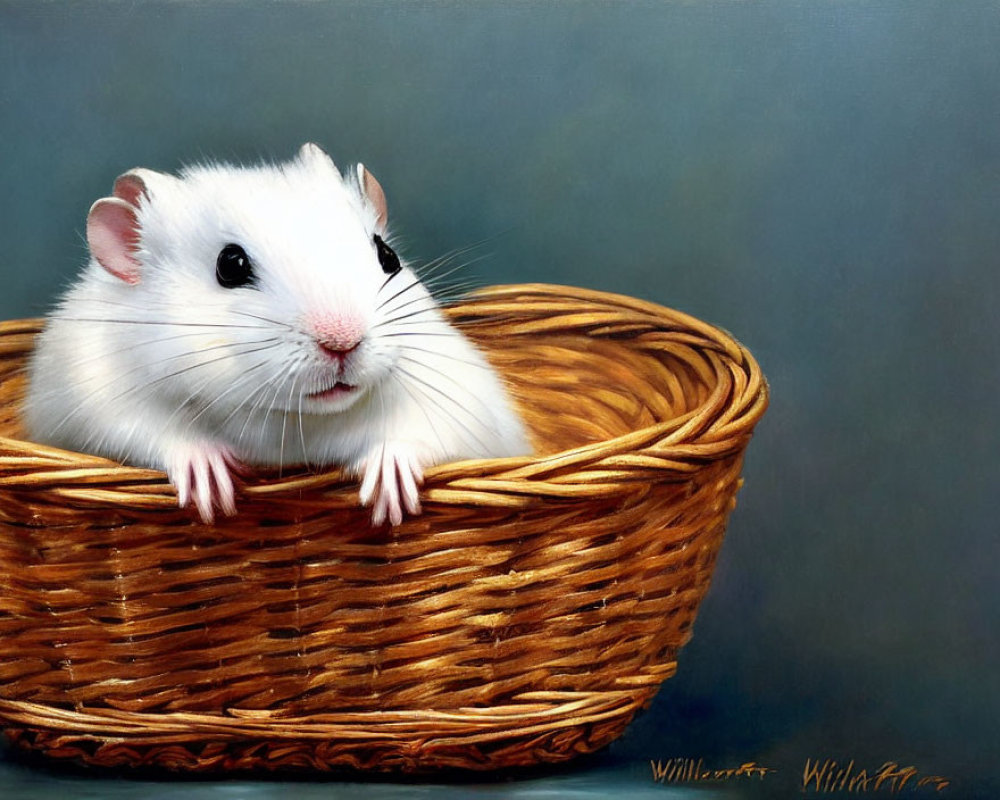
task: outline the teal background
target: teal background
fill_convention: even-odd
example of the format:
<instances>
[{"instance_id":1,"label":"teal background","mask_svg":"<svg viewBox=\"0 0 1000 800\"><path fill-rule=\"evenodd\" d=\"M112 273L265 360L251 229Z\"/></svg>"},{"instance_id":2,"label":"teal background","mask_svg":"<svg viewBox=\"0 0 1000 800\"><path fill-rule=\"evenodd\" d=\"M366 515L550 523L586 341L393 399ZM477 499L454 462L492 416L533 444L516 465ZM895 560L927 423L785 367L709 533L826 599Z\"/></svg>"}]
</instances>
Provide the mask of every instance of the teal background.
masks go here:
<instances>
[{"instance_id":1,"label":"teal background","mask_svg":"<svg viewBox=\"0 0 1000 800\"><path fill-rule=\"evenodd\" d=\"M909 0L860 2L417 2L0 3L0 318L41 314L83 262L85 211L120 172L137 165L170 170L197 159L284 159L306 139L322 143L340 164L363 160L386 187L392 220L409 256L429 258L483 240L474 274L483 283L546 281L619 291L679 308L729 329L756 354L772 384L773 404L748 452L746 482L713 583L677 674L622 739L600 755L563 770L406 786L389 782L178 781L56 770L0 751L0 797L227 798L398 796L636 797L793 796L805 757L856 761L871 771L890 759L953 780L946 797L1000 797L1000 668L997 516L1000 263L1000 4ZM648 759L699 756L718 768L753 761L780 770L762 786L666 787L652 782Z\"/></svg>"}]
</instances>

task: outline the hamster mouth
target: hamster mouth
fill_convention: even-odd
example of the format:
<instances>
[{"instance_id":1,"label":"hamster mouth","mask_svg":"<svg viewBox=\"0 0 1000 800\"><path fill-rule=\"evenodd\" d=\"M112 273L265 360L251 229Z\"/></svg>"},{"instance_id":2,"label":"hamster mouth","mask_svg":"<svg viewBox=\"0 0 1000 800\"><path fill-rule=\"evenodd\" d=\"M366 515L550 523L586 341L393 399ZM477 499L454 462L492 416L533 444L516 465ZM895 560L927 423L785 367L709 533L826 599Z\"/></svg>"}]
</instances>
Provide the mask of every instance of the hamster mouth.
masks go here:
<instances>
[{"instance_id":1,"label":"hamster mouth","mask_svg":"<svg viewBox=\"0 0 1000 800\"><path fill-rule=\"evenodd\" d=\"M307 394L309 398L315 400L333 400L343 398L356 391L358 387L337 381L333 387L318 392Z\"/></svg>"}]
</instances>

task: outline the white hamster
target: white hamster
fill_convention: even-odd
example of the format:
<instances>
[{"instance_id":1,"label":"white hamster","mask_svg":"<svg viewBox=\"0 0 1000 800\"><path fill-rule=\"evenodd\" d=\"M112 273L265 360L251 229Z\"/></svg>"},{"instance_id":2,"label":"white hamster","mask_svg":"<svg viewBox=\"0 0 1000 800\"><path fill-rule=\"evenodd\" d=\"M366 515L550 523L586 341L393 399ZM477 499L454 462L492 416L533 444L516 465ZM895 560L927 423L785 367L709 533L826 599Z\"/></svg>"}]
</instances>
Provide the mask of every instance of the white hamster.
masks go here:
<instances>
[{"instance_id":1,"label":"white hamster","mask_svg":"<svg viewBox=\"0 0 1000 800\"><path fill-rule=\"evenodd\" d=\"M400 523L405 511L420 513L418 489L425 467L453 459L529 454L528 436L500 379L469 340L447 322L426 286L387 244L387 212L383 188L361 164L344 177L319 146L307 143L287 164L246 167L207 165L185 169L177 176L137 168L116 179L112 196L97 200L88 215L89 265L47 321L32 358L25 421L33 440L166 470L182 506L194 505L204 521L212 521L216 507L229 516L235 512L233 472L243 465L342 465L361 478L361 503L373 506L372 523Z\"/></svg>"}]
</instances>

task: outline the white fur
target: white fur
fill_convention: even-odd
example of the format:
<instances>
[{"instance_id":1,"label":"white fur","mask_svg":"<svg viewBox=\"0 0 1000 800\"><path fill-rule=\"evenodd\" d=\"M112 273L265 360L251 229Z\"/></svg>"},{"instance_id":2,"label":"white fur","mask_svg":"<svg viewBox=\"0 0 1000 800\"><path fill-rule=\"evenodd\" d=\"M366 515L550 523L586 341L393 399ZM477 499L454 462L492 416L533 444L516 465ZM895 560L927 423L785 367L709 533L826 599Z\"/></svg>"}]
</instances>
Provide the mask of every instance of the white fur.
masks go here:
<instances>
[{"instance_id":1,"label":"white fur","mask_svg":"<svg viewBox=\"0 0 1000 800\"><path fill-rule=\"evenodd\" d=\"M527 437L501 382L478 350L444 319L429 292L407 266L387 283L373 244L379 217L355 181L345 181L328 157L314 146L305 146L296 159L283 165L246 168L212 165L188 169L178 177L142 171L147 193L138 200L140 281L133 286L110 274L93 259L48 321L32 359L26 422L35 440L167 470L184 500L190 490L203 517L210 518L213 503L231 512L226 476L218 475L223 458L252 465L344 465L359 474L372 467L366 478L368 497L390 476L386 464L399 466L400 486L383 488L409 498L422 467L455 459L517 455L530 452ZM365 337L339 374L336 362L323 354L304 321L312 314L349 314L364 321ZM257 287L222 288L215 277L217 254L227 243L241 244L254 264ZM305 396L332 387L337 380L359 387L345 399L321 400ZM213 475L221 497L198 497L198 479L210 494ZM385 512L397 522L400 515L386 499Z\"/></svg>"}]
</instances>

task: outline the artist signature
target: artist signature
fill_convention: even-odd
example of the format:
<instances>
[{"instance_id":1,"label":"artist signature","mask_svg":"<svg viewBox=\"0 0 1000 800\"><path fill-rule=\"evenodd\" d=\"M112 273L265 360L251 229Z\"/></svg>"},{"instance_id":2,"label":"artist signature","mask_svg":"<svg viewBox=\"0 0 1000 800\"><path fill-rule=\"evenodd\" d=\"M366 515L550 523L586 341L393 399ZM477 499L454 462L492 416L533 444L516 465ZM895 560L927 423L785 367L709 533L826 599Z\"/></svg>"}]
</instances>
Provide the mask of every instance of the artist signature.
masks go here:
<instances>
[{"instance_id":1,"label":"artist signature","mask_svg":"<svg viewBox=\"0 0 1000 800\"><path fill-rule=\"evenodd\" d=\"M748 762L734 768L712 769L705 768L704 759L680 758L673 758L665 761L650 761L654 781L662 783L683 783L703 781L724 781L739 778L755 777L762 779L769 773L777 772L776 770L758 765L754 762Z\"/></svg>"},{"instance_id":2,"label":"artist signature","mask_svg":"<svg viewBox=\"0 0 1000 800\"><path fill-rule=\"evenodd\" d=\"M852 760L844 764L832 759L807 759L801 774L799 789L803 794L862 793L886 792L895 795L907 790L920 789L940 792L950 785L950 779L935 775L922 775L915 766L903 766L889 760L876 769L869 770L859 766ZM725 768L708 768L702 758L672 758L664 760L650 760L653 781L661 783L723 782L742 779L763 781L770 775L778 772L776 768L766 767L752 761Z\"/></svg>"},{"instance_id":3,"label":"artist signature","mask_svg":"<svg viewBox=\"0 0 1000 800\"><path fill-rule=\"evenodd\" d=\"M870 771L857 766L853 759L844 765L832 759L818 760L807 759L802 776L802 792L829 793L843 790L852 793L886 791L895 794L906 788L928 788L941 791L951 784L949 780L937 775L921 776L914 766L901 766L895 762L885 762L878 769Z\"/></svg>"}]
</instances>

